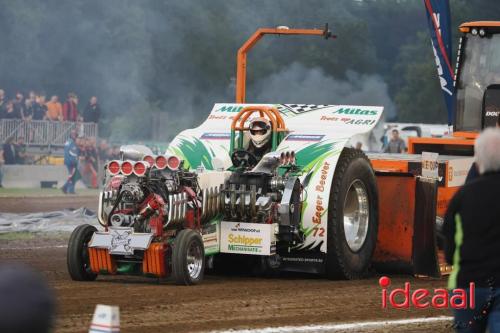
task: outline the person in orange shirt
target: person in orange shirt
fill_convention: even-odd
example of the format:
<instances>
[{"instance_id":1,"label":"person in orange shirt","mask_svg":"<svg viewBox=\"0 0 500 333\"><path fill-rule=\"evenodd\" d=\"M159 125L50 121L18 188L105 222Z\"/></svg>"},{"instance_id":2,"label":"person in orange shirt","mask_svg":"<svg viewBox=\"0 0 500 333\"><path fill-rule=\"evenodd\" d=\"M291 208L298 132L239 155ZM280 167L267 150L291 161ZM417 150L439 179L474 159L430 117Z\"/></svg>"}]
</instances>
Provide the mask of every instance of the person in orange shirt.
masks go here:
<instances>
[{"instance_id":1,"label":"person in orange shirt","mask_svg":"<svg viewBox=\"0 0 500 333\"><path fill-rule=\"evenodd\" d=\"M51 97L50 101L46 103L47 109L46 117L50 120L54 121L61 120L62 120L62 105L59 101L58 98L59 97L55 95Z\"/></svg>"}]
</instances>

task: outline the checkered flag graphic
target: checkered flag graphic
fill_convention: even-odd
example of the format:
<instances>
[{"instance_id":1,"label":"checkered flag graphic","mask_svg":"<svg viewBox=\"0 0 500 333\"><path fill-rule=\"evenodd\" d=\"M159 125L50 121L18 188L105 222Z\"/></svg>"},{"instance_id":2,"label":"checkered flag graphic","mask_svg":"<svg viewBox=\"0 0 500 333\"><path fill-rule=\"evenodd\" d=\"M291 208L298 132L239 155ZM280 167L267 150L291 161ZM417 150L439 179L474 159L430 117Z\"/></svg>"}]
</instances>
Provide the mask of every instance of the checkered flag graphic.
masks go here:
<instances>
[{"instance_id":1,"label":"checkered flag graphic","mask_svg":"<svg viewBox=\"0 0 500 333\"><path fill-rule=\"evenodd\" d=\"M289 115L290 113L294 115L297 115L309 112L328 107L330 105L326 105L320 104L322 105L308 104L281 104L278 106L278 110L285 114Z\"/></svg>"}]
</instances>

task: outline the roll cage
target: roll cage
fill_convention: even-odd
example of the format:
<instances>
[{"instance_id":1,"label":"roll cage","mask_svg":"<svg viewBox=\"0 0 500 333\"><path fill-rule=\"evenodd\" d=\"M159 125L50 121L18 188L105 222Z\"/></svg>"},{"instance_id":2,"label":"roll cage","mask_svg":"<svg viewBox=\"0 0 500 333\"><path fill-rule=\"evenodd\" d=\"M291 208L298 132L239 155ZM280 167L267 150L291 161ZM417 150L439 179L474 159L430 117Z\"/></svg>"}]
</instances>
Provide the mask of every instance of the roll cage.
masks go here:
<instances>
[{"instance_id":1,"label":"roll cage","mask_svg":"<svg viewBox=\"0 0 500 333\"><path fill-rule=\"evenodd\" d=\"M246 123L252 115L258 113L260 117L265 117L270 121L272 133L271 136L271 150L275 151L277 147L286 135L289 132L280 113L275 107L263 106L247 106L238 112L234 118L231 124L230 149L230 154L232 154L235 149L245 149L244 144L244 137L245 131L249 131L249 127Z\"/></svg>"}]
</instances>

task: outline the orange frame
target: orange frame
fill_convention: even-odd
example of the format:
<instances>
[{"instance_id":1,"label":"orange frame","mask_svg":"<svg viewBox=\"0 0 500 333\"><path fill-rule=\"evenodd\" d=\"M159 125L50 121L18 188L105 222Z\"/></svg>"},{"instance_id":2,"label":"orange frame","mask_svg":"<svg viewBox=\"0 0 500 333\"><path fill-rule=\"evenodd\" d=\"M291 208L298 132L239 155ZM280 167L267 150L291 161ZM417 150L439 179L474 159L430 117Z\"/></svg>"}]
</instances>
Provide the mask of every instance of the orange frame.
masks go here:
<instances>
[{"instance_id":1,"label":"orange frame","mask_svg":"<svg viewBox=\"0 0 500 333\"><path fill-rule=\"evenodd\" d=\"M439 138L429 137L408 137L408 154L415 154L415 150L414 145L417 144L433 144L437 145L439 144L456 145L469 146L473 146L475 141L471 138L468 138L462 135L463 132L456 132L459 134L454 137L443 137ZM468 133L468 135L472 136L472 133Z\"/></svg>"},{"instance_id":2,"label":"orange frame","mask_svg":"<svg viewBox=\"0 0 500 333\"><path fill-rule=\"evenodd\" d=\"M236 103L245 103L246 93L246 76L247 54L264 35L309 35L324 36L326 39L332 36L326 25L325 30L313 29L300 29L278 28L260 28L239 48L237 55L237 67L236 90Z\"/></svg>"}]
</instances>

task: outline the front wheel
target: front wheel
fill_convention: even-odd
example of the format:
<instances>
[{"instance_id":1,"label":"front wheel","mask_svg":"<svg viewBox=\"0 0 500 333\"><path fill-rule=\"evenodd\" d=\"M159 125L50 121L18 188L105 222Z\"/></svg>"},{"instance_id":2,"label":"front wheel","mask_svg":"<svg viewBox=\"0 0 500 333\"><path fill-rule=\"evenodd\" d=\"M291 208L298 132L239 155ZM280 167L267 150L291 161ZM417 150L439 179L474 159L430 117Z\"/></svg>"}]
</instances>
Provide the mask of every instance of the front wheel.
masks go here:
<instances>
[{"instance_id":1,"label":"front wheel","mask_svg":"<svg viewBox=\"0 0 500 333\"><path fill-rule=\"evenodd\" d=\"M203 279L205 267L205 262L204 247L202 239L199 233L190 229L184 229L179 232L174 240L172 256L172 273L174 281L178 284L183 285L192 285L200 283Z\"/></svg>"},{"instance_id":2,"label":"front wheel","mask_svg":"<svg viewBox=\"0 0 500 333\"><path fill-rule=\"evenodd\" d=\"M371 263L377 239L378 227L378 195L375 174L367 157L360 149L345 148L342 152L336 167L330 192L328 216L327 247L327 274L329 278L357 279L366 276Z\"/></svg>"},{"instance_id":3,"label":"front wheel","mask_svg":"<svg viewBox=\"0 0 500 333\"><path fill-rule=\"evenodd\" d=\"M88 246L93 234L98 230L93 226L85 224L77 227L72 233L69 240L67 252L67 265L68 271L72 279L76 281L92 281L96 279L97 275L91 271L88 249Z\"/></svg>"}]
</instances>

